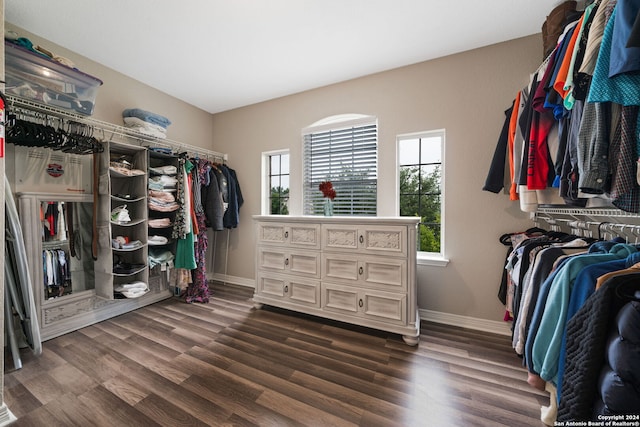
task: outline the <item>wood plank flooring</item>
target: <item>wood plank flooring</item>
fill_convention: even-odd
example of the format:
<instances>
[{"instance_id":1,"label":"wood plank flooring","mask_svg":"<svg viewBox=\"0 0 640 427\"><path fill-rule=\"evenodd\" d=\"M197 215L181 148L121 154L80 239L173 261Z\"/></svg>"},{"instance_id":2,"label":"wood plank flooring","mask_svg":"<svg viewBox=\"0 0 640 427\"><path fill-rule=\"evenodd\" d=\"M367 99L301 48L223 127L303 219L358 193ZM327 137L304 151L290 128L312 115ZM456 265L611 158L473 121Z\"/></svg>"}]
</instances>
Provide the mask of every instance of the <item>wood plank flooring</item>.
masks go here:
<instances>
[{"instance_id":1,"label":"wood plank flooring","mask_svg":"<svg viewBox=\"0 0 640 427\"><path fill-rule=\"evenodd\" d=\"M254 310L251 300L252 289L213 283L213 296L210 304L187 304L177 299L167 300L45 342L42 356L34 357L28 349L22 351L23 368L15 371L9 353L5 352L4 401L18 420L14 426L414 426L542 426L539 407L550 404L548 395L533 389L526 383L526 372L510 346L508 337L431 323L423 322L420 344L416 348L405 345L400 336L342 324L271 308Z\"/></svg>"}]
</instances>

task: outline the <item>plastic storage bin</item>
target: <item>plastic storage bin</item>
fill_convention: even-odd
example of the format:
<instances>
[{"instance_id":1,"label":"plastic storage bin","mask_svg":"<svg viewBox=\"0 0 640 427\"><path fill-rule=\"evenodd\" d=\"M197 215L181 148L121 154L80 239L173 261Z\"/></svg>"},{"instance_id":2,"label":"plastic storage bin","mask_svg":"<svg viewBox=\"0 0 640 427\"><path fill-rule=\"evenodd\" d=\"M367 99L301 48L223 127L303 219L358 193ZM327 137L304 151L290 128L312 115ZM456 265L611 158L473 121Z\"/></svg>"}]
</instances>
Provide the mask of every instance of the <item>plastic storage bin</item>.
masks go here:
<instances>
[{"instance_id":1,"label":"plastic storage bin","mask_svg":"<svg viewBox=\"0 0 640 427\"><path fill-rule=\"evenodd\" d=\"M68 67L45 56L5 40L5 68L6 92L18 97L83 115L91 115L94 109L96 96L99 88L102 84L101 80L73 68Z\"/></svg>"}]
</instances>

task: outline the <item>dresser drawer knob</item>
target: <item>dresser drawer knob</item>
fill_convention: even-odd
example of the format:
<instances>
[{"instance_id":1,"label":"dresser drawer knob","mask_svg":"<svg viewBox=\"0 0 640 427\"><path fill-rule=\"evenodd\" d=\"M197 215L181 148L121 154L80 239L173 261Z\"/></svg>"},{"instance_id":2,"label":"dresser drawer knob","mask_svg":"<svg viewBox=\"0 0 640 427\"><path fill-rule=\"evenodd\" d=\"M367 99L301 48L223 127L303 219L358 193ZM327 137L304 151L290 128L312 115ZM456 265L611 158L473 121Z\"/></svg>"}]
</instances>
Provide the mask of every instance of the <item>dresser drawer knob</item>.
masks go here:
<instances>
[{"instance_id":1,"label":"dresser drawer knob","mask_svg":"<svg viewBox=\"0 0 640 427\"><path fill-rule=\"evenodd\" d=\"M359 238L359 242L362 244L364 242L364 238L363 235L360 235Z\"/></svg>"},{"instance_id":2,"label":"dresser drawer knob","mask_svg":"<svg viewBox=\"0 0 640 427\"><path fill-rule=\"evenodd\" d=\"M284 292L285 294L288 293L288 285L286 285L284 289Z\"/></svg>"},{"instance_id":3,"label":"dresser drawer knob","mask_svg":"<svg viewBox=\"0 0 640 427\"><path fill-rule=\"evenodd\" d=\"M285 239L288 238L288 233L289 235L288 231L285 231L284 235Z\"/></svg>"},{"instance_id":4,"label":"dresser drawer knob","mask_svg":"<svg viewBox=\"0 0 640 427\"><path fill-rule=\"evenodd\" d=\"M363 300L361 299L360 298L358 303L359 307L363 307Z\"/></svg>"},{"instance_id":5,"label":"dresser drawer knob","mask_svg":"<svg viewBox=\"0 0 640 427\"><path fill-rule=\"evenodd\" d=\"M361 265L359 268L359 274L362 275L363 273L363 268Z\"/></svg>"},{"instance_id":6,"label":"dresser drawer knob","mask_svg":"<svg viewBox=\"0 0 640 427\"><path fill-rule=\"evenodd\" d=\"M289 258L286 258L285 261L285 265L287 265L288 267L289 263Z\"/></svg>"}]
</instances>

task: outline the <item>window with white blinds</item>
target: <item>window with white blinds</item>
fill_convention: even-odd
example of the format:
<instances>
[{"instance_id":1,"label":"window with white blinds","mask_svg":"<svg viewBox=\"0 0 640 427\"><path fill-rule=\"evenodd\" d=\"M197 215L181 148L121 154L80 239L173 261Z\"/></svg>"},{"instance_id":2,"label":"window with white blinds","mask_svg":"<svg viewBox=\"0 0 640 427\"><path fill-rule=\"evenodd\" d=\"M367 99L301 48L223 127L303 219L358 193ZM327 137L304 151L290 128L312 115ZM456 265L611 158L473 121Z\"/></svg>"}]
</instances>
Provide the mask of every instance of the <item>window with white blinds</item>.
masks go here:
<instances>
[{"instance_id":1,"label":"window with white blinds","mask_svg":"<svg viewBox=\"0 0 640 427\"><path fill-rule=\"evenodd\" d=\"M304 187L303 192L304 214L317 215L323 212L323 195L319 188L319 184L324 181L331 181L336 192L334 207L334 215L376 215L377 211L377 120L368 116L365 120L361 119L308 128L303 134L303 171Z\"/></svg>"}]
</instances>

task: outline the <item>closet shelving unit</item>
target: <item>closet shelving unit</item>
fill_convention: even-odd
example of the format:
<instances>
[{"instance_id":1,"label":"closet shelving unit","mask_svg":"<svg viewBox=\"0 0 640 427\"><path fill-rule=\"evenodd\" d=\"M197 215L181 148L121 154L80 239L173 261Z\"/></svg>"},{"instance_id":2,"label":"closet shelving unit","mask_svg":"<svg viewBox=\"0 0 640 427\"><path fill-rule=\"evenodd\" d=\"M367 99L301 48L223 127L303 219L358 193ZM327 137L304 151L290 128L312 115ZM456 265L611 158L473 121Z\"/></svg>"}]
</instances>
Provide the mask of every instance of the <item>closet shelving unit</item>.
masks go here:
<instances>
[{"instance_id":1,"label":"closet shelving unit","mask_svg":"<svg viewBox=\"0 0 640 427\"><path fill-rule=\"evenodd\" d=\"M176 249L176 242L172 238L172 232L176 217L176 210L166 212L155 210L150 207L148 213L149 219L164 219L168 221L169 225L165 226L152 226L150 222L148 227L149 245L149 252L157 254L169 252L175 257ZM178 171L179 163L177 156L149 150L148 155L149 178L163 175L153 173L152 168L156 169L168 166L174 166ZM149 269L149 285L151 289L162 288L168 286L168 278L170 269L173 264L173 260L170 262L164 262ZM177 191L174 189L163 189L162 191L172 195L177 197ZM166 238L166 243L153 243L156 241L155 237ZM176 175L169 174L168 176L176 177Z\"/></svg>"},{"instance_id":2,"label":"closet shelving unit","mask_svg":"<svg viewBox=\"0 0 640 427\"><path fill-rule=\"evenodd\" d=\"M114 290L119 286L136 282L148 284L147 251L147 234L146 230L147 216L147 157L145 148L122 144L108 143L105 149L109 156L109 165L104 169L104 161L101 162L99 190L106 189L106 195L101 193L98 199L103 200L109 199L109 205L101 203L98 218L102 218L98 227L99 232L108 223L110 251L105 251L99 262L100 268L96 269L97 289L98 295L106 299L118 298L122 295ZM109 167L124 159L131 166L131 170L138 170L139 174L132 175L120 172ZM127 211L128 220L120 221L113 212L124 207ZM122 239L126 239L126 244L122 245ZM127 247L134 242L139 244ZM107 248L104 244L100 248ZM107 262L111 259L112 263Z\"/></svg>"},{"instance_id":3,"label":"closet shelving unit","mask_svg":"<svg viewBox=\"0 0 640 427\"><path fill-rule=\"evenodd\" d=\"M60 200L84 205L90 219L95 200L98 238L97 259L92 260L90 247L84 254L83 263L91 262L93 269L82 268L86 274L90 271L93 287L76 291L75 286L72 293L53 299L47 299L42 291L41 280L34 280L38 320L42 340L50 339L173 296L173 292L167 287L153 288L146 294L138 298L115 299L114 288L118 283L127 282L133 279L147 282L149 278L148 260L147 227L148 212L147 195L148 166L158 160L149 160L150 147L165 147L176 153L185 153L190 156L203 158L222 163L227 162L227 155L169 139L160 139L140 133L122 126L98 120L7 94L7 111L25 119L63 126L65 121L81 123L89 127L94 137L102 143L104 152L92 155L99 162L98 197L94 197L90 194L73 194L33 193L20 195L21 224L24 230L28 263L36 278L42 278L42 249L39 208L41 202ZM132 156L134 167L145 171L145 175L122 177L110 172L108 168L112 154ZM111 237L126 234L143 242L142 247L126 250L112 248ZM126 203L129 209L132 221L126 224L115 224L110 219L112 208ZM113 254L134 264L145 264L141 270L118 274L113 268ZM131 194L137 196L130 199L123 199L120 194Z\"/></svg>"}]
</instances>

